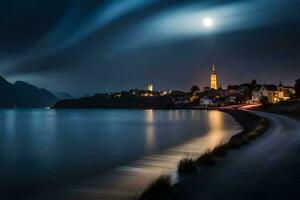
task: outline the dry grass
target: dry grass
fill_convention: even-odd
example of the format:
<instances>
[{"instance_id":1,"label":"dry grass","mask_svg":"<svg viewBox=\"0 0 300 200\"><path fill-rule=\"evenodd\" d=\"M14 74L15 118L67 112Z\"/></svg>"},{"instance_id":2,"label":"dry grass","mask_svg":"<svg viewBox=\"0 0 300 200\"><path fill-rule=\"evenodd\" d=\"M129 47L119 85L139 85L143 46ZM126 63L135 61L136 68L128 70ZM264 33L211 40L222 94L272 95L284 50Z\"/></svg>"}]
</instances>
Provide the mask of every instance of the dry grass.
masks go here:
<instances>
[{"instance_id":1,"label":"dry grass","mask_svg":"<svg viewBox=\"0 0 300 200\"><path fill-rule=\"evenodd\" d=\"M226 156L229 149L230 150L240 148L244 145L246 145L250 143L250 141L255 139L264 133L268 127L269 123L266 119L262 119L259 117L255 115L247 113L248 117L255 121L255 127L247 134L244 132L229 140L229 142L224 144L225 143L221 142L211 150L209 149L204 153L198 157L196 158L187 158L181 159L178 165L178 172L183 173L193 173L197 171L197 165L202 166L210 166L216 164L216 159L217 157Z\"/></svg>"},{"instance_id":2,"label":"dry grass","mask_svg":"<svg viewBox=\"0 0 300 200\"><path fill-rule=\"evenodd\" d=\"M178 171L178 172L183 173L195 173L197 170L197 163L196 163L194 158L184 158L180 160L177 167Z\"/></svg>"},{"instance_id":3,"label":"dry grass","mask_svg":"<svg viewBox=\"0 0 300 200\"><path fill-rule=\"evenodd\" d=\"M208 166L213 165L216 163L213 159L213 156L210 150L208 150L200 156L195 160L198 165Z\"/></svg>"},{"instance_id":4,"label":"dry grass","mask_svg":"<svg viewBox=\"0 0 300 200\"><path fill-rule=\"evenodd\" d=\"M158 179L151 183L149 187L145 190L139 196L134 199L138 200L165 200L169 198L171 194L172 190L172 188L171 175L163 175L158 178Z\"/></svg>"},{"instance_id":5,"label":"dry grass","mask_svg":"<svg viewBox=\"0 0 300 200\"><path fill-rule=\"evenodd\" d=\"M227 149L227 144L225 144L221 141L218 145L213 148L213 149L210 153L215 157L226 156L228 148Z\"/></svg>"}]
</instances>

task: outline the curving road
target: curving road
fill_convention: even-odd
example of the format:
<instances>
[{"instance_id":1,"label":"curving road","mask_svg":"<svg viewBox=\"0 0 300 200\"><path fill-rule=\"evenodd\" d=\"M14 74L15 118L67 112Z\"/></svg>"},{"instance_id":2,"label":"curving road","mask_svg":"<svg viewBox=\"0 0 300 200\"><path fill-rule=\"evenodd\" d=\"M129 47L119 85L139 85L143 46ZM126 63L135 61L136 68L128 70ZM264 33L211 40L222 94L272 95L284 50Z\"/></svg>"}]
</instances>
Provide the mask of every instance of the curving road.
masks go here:
<instances>
[{"instance_id":1,"label":"curving road","mask_svg":"<svg viewBox=\"0 0 300 200\"><path fill-rule=\"evenodd\" d=\"M274 114L259 112L254 112L271 120L271 125L268 131L262 136L239 150L232 151L224 161L214 167L205 169L199 174L197 178L193 178L183 183L186 188L185 195L179 199L198 199L213 200L217 199L254 200L296 200L300 199L300 121L295 120L288 117Z\"/></svg>"}]
</instances>

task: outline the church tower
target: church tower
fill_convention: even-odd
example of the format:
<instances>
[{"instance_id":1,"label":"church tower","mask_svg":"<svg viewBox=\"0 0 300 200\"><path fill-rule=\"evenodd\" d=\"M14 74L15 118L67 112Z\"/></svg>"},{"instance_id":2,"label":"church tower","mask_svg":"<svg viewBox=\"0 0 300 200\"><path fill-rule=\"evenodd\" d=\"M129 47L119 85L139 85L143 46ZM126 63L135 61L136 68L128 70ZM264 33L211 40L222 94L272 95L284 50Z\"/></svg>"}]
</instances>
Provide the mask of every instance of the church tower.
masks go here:
<instances>
[{"instance_id":1,"label":"church tower","mask_svg":"<svg viewBox=\"0 0 300 200\"><path fill-rule=\"evenodd\" d=\"M210 77L210 88L212 89L216 89L216 90L218 89L217 80L217 76L215 68L215 65L212 65L212 71Z\"/></svg>"}]
</instances>

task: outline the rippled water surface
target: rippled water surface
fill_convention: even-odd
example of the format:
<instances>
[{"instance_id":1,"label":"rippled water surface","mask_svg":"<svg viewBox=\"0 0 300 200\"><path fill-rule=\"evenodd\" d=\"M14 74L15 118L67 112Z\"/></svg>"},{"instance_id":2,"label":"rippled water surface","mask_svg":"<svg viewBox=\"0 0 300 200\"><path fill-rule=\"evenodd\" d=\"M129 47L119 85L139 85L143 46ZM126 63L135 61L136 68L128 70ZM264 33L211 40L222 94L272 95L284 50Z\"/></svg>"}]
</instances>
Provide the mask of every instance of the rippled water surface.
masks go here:
<instances>
[{"instance_id":1,"label":"rippled water surface","mask_svg":"<svg viewBox=\"0 0 300 200\"><path fill-rule=\"evenodd\" d=\"M176 164L180 158L190 154L200 153L222 141L226 141L240 130L240 126L227 114L217 111L175 110L171 111L154 110L46 110L40 109L34 110L0 110L0 195L1 199L80 199L84 200L97 199L131 199L150 182L162 173L176 171Z\"/></svg>"}]
</instances>

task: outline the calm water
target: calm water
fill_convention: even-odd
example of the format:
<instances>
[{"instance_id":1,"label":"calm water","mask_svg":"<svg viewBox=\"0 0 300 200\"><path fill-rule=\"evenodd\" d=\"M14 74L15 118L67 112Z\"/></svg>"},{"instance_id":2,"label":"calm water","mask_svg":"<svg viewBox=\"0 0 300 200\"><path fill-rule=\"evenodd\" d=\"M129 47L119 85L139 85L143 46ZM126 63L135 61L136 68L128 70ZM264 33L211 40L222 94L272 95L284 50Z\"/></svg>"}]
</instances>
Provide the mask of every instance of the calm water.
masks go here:
<instances>
[{"instance_id":1,"label":"calm water","mask_svg":"<svg viewBox=\"0 0 300 200\"><path fill-rule=\"evenodd\" d=\"M130 199L140 190L161 173L166 172L175 172L176 164L181 157L191 154L202 152L222 141L226 141L234 134L240 131L240 126L227 114L216 111L197 111L187 110L165 111L139 110L18 110L0 110L0 199L90 199Z\"/></svg>"}]
</instances>

